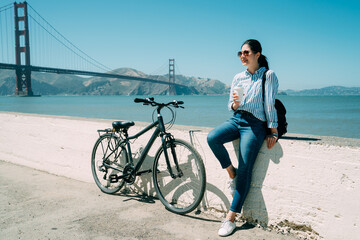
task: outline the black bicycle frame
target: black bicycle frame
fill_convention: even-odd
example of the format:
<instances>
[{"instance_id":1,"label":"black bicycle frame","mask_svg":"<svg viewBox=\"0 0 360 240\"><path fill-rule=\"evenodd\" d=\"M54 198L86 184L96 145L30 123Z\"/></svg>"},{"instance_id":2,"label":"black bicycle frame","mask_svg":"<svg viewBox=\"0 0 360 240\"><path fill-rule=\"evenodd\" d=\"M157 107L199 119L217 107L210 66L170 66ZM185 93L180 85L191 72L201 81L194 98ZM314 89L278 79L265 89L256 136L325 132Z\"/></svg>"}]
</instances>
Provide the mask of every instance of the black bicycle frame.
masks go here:
<instances>
[{"instance_id":1,"label":"black bicycle frame","mask_svg":"<svg viewBox=\"0 0 360 240\"><path fill-rule=\"evenodd\" d=\"M140 156L139 160L135 166L134 170L137 175L142 175L140 174L147 172L151 172L148 170L138 173L138 171L145 160L148 153L153 144L158 136L160 135L162 142L162 146L164 150L164 154L170 175L175 178L176 177L173 173L171 168L169 159L168 154L166 150L166 138L172 139L172 135L170 133L166 133L164 124L162 116L158 112L158 120L149 125L145 128L136 134L132 136L128 136L126 135L124 140L119 142L118 146L107 156L107 158L114 153L119 146L125 141L127 148L128 155L131 165L133 164L132 154L130 144L130 140L136 139L150 130L156 126L157 126L153 133L151 137ZM173 150L172 151L174 157L174 161L180 177L182 174L179 168L177 160ZM104 161L104 165L109 168L120 171L117 168L110 166ZM126 177L129 174L125 174L116 177L119 179Z\"/></svg>"}]
</instances>

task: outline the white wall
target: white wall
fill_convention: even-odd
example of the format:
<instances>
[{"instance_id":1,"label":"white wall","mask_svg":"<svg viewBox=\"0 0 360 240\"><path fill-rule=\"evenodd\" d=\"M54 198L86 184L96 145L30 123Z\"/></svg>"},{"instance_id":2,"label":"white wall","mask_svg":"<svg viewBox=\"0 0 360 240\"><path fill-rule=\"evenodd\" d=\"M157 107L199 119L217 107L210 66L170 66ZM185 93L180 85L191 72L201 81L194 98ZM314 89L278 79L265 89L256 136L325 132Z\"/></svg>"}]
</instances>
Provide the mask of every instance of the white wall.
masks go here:
<instances>
[{"instance_id":1,"label":"white wall","mask_svg":"<svg viewBox=\"0 0 360 240\"><path fill-rule=\"evenodd\" d=\"M327 144L323 137L309 136L305 137L288 133L288 139L280 139L272 150L268 150L264 143L255 164L253 174L252 186L243 209L244 218L252 219L263 226L285 230L292 228L301 230L298 234L318 238L318 234L326 239L357 239L360 234L360 140L352 140L352 147L344 146L345 138L332 138L332 145ZM62 117L0 112L0 160L8 161L86 182L93 182L90 166L91 150L98 136L96 130L110 127L112 120L106 120ZM194 144L204 159L207 175L207 190L202 206L209 212L216 214L224 215L229 207L232 199L226 188L227 175L213 155L206 142L206 137L211 128L180 126L174 126L171 131L176 137L189 141L189 129L202 131L194 133ZM154 190L150 173L135 181L134 189L152 194ZM237 157L236 151L238 142L226 144L226 146L236 166ZM134 149L145 144L149 138L150 133L134 142ZM137 123L130 130L130 134L137 132L147 124ZM149 153L149 160L153 158L157 147ZM151 160L148 165L144 165L144 169L151 166Z\"/></svg>"}]
</instances>

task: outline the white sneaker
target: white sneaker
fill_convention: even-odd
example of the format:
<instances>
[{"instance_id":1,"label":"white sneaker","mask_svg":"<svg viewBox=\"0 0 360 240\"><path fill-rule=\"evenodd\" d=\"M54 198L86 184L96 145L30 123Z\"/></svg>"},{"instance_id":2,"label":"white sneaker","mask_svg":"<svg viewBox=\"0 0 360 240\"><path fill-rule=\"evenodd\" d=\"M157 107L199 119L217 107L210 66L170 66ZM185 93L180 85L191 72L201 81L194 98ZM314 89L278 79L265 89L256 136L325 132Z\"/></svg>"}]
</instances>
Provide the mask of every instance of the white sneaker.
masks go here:
<instances>
[{"instance_id":1,"label":"white sneaker","mask_svg":"<svg viewBox=\"0 0 360 240\"><path fill-rule=\"evenodd\" d=\"M231 179L233 178L229 178L229 180L227 182L227 187L232 197L233 195L234 197L234 193L236 188L236 176L235 178Z\"/></svg>"},{"instance_id":2,"label":"white sneaker","mask_svg":"<svg viewBox=\"0 0 360 240\"><path fill-rule=\"evenodd\" d=\"M224 237L229 235L233 232L236 227L236 224L227 219L222 222L222 225L218 232L218 235Z\"/></svg>"}]
</instances>

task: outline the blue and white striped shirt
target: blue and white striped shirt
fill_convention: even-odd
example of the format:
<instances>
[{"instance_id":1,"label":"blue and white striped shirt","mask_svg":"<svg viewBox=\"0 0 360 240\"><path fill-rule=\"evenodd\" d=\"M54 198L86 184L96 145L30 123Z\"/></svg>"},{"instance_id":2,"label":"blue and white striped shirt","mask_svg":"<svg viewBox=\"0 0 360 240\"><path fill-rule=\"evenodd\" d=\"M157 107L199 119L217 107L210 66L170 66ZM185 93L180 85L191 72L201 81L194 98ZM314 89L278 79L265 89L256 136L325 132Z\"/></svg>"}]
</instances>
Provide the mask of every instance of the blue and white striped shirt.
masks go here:
<instances>
[{"instance_id":1,"label":"blue and white striped shirt","mask_svg":"<svg viewBox=\"0 0 360 240\"><path fill-rule=\"evenodd\" d=\"M262 76L266 69L265 67L262 67L252 74L246 70L246 71L236 74L233 80L231 88L229 101L228 106L230 111L235 112L232 108L233 100L232 93L234 87L239 86L244 87L244 95L239 107L237 110L243 110L252 113L255 117L264 122L267 120L267 128L277 128L278 125L277 120L277 116L275 106L274 108L275 99L278 89L278 80L276 74L271 70L267 71L266 75L265 90L265 106L266 112L264 109L262 99L263 99L262 92ZM265 118L265 112L266 113L266 120Z\"/></svg>"}]
</instances>

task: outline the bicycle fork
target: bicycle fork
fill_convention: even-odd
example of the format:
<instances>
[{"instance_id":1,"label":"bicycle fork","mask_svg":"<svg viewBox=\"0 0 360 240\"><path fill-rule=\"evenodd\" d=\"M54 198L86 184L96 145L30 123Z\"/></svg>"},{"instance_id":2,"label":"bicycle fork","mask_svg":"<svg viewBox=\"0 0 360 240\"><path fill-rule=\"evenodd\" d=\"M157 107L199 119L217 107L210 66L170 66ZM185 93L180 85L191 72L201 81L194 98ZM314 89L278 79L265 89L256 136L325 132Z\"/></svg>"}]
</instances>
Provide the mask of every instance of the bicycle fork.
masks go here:
<instances>
[{"instance_id":1,"label":"bicycle fork","mask_svg":"<svg viewBox=\"0 0 360 240\"><path fill-rule=\"evenodd\" d=\"M164 138L164 134L161 135L162 142L162 146L164 151L164 154L167 166L169 172L171 177L174 179L183 176L183 173L180 168L178 163L177 156L175 150L174 138L170 133L166 133ZM171 154L172 154L175 166L176 169L178 174L176 176L173 172L170 161L169 156L167 150L167 144L170 144Z\"/></svg>"}]
</instances>

